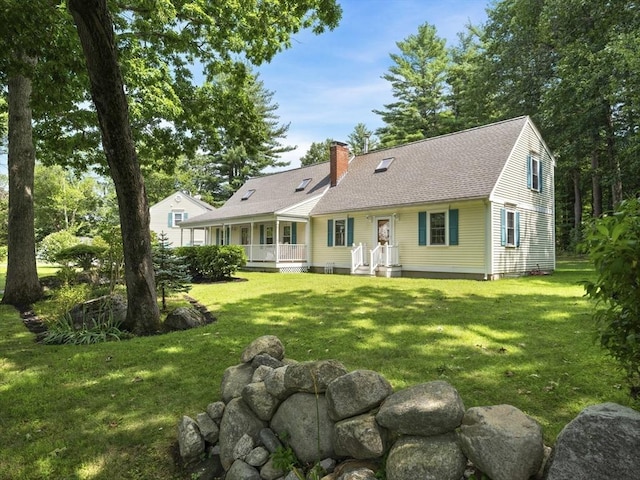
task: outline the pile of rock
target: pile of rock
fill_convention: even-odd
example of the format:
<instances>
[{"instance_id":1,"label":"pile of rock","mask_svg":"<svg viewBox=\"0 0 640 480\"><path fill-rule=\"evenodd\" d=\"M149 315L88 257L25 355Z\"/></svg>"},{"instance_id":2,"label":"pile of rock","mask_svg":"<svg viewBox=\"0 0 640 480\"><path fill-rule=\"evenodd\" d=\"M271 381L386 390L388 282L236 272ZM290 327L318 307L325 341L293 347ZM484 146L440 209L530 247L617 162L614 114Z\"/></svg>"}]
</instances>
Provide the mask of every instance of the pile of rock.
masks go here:
<instances>
[{"instance_id":1,"label":"pile of rock","mask_svg":"<svg viewBox=\"0 0 640 480\"><path fill-rule=\"evenodd\" d=\"M254 340L241 354L241 363L225 370L221 387L222 400L211 404L193 419L185 415L178 425L178 443L182 459L201 479L250 480L299 480L294 472L288 471L276 459L289 449L294 453L299 465L320 468L322 480L375 480L377 471L384 468L387 480L462 480L468 473L471 464L494 480L526 480L534 476L541 478L545 449L539 424L513 406L503 405L465 409L457 390L445 381L433 381L394 392L389 382L378 373L368 370L347 371L339 361L331 360L298 363L285 357L283 343L276 336L264 336ZM548 480L574 479L560 474L566 468L555 454L547 469ZM632 478L621 476L597 478Z\"/></svg>"}]
</instances>

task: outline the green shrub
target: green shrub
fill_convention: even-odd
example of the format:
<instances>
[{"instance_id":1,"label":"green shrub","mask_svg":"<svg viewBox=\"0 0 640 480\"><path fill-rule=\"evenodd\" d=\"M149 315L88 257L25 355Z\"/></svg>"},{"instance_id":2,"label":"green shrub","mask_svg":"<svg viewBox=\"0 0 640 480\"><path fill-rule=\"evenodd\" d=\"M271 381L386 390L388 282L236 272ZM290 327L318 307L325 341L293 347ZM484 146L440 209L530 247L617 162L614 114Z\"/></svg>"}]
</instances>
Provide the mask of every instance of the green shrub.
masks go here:
<instances>
[{"instance_id":1,"label":"green shrub","mask_svg":"<svg viewBox=\"0 0 640 480\"><path fill-rule=\"evenodd\" d=\"M61 231L55 232L48 235L39 243L37 251L39 259L49 263L57 263L56 257L60 251L78 244L80 243L80 239L66 229Z\"/></svg>"},{"instance_id":2,"label":"green shrub","mask_svg":"<svg viewBox=\"0 0 640 480\"><path fill-rule=\"evenodd\" d=\"M244 250L241 246L233 245L217 246L219 245L206 245L208 246L186 247L181 247L176 249L176 254L184 258L189 267L189 271L192 276L203 280L214 281L226 280L232 277L240 268L246 264L246 258Z\"/></svg>"},{"instance_id":3,"label":"green shrub","mask_svg":"<svg viewBox=\"0 0 640 480\"><path fill-rule=\"evenodd\" d=\"M61 250L55 257L57 261L63 264L72 263L82 268L83 271L89 271L96 263L101 254L106 250L105 246L85 244L78 244Z\"/></svg>"},{"instance_id":4,"label":"green shrub","mask_svg":"<svg viewBox=\"0 0 640 480\"><path fill-rule=\"evenodd\" d=\"M595 321L598 339L600 343L625 371L631 394L635 399L640 393L640 200L632 199L623 202L613 214L596 220L588 230L583 244L596 268L597 280L584 282L586 295L597 303L593 317Z\"/></svg>"}]
</instances>

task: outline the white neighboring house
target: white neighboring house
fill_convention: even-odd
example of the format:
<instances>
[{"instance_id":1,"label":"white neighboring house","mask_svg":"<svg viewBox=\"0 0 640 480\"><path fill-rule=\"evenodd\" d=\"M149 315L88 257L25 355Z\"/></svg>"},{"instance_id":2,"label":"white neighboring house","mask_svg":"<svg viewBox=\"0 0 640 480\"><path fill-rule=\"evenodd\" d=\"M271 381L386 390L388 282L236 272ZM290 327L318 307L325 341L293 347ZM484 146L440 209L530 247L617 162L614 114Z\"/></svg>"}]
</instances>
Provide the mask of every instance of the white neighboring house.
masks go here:
<instances>
[{"instance_id":1,"label":"white neighboring house","mask_svg":"<svg viewBox=\"0 0 640 480\"><path fill-rule=\"evenodd\" d=\"M205 234L205 230L199 230L195 229L183 232L180 227L181 222L190 218L215 210L214 207L198 198L183 192L177 191L160 201L150 207L150 230L159 236L161 232L165 233L172 247L196 245L200 245L205 244L206 239Z\"/></svg>"}]
</instances>

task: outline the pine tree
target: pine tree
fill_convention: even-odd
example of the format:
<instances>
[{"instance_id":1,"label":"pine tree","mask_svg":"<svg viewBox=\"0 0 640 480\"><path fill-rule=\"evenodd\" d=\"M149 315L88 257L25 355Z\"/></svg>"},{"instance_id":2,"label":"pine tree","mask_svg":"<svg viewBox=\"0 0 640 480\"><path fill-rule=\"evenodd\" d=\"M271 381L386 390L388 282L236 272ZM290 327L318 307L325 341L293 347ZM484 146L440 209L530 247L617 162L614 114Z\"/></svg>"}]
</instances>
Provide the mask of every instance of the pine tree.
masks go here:
<instances>
[{"instance_id":1,"label":"pine tree","mask_svg":"<svg viewBox=\"0 0 640 480\"><path fill-rule=\"evenodd\" d=\"M166 295L171 293L188 292L191 287L189 284L192 280L187 269L188 267L182 258L174 254L166 233L161 232L157 241L153 247L153 260L156 283L156 290L162 295L162 309L166 311Z\"/></svg>"}]
</instances>

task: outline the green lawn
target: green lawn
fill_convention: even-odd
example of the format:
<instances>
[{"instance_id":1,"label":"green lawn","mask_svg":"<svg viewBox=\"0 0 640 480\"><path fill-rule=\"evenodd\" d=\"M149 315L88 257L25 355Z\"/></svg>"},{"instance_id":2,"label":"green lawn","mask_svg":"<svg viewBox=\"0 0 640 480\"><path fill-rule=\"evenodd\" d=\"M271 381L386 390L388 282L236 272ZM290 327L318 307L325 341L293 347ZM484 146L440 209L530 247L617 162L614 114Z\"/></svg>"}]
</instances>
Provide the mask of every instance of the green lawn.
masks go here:
<instances>
[{"instance_id":1,"label":"green lawn","mask_svg":"<svg viewBox=\"0 0 640 480\"><path fill-rule=\"evenodd\" d=\"M336 358L350 370L364 368L381 372L396 389L442 377L457 387L467 407L509 403L535 417L543 426L547 443L552 443L560 429L587 405L609 400L631 406L619 372L593 341L590 306L577 282L592 275L585 262L562 261L555 275L486 282L449 280L361 278L334 275L241 273L247 281L195 286L190 294L207 306L220 320L200 330L91 346L40 346L22 325L14 309L0 305L0 478L134 479L177 479L170 451L176 436L176 423L183 414L194 415L219 398L219 386L224 368L238 363L244 345L262 334L277 334L285 344L287 356L299 360Z\"/></svg>"}]
</instances>

